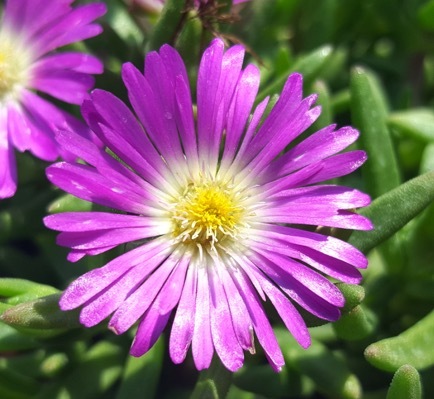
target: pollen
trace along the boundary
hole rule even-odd
[[[192,247],[197,248],[201,251],[215,251],[222,245],[228,241],[235,240],[240,230],[244,225],[243,220],[245,213],[240,194],[230,185],[213,181],[211,182],[202,182],[198,184],[189,183],[178,200],[174,203],[174,207],[172,213],[172,219],[174,226],[173,233],[175,237],[179,242]]]
[[[14,37],[3,29],[0,33],[0,103],[17,96],[20,92],[22,88],[26,86],[30,78],[30,72],[31,58],[28,51],[23,44],[23,43],[18,40],[17,36]]]

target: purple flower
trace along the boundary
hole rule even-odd
[[[20,151],[28,150],[39,158],[48,161],[54,161],[61,152],[54,138],[54,129],[65,124],[77,125],[79,121],[35,93],[35,90],[72,104],[81,104],[87,93],[94,86],[94,79],[91,74],[101,73],[103,68],[101,62],[93,56],[78,52],[53,52],[60,47],[98,35],[101,31],[101,27],[91,22],[106,12],[104,3],[95,3],[73,8],[69,5],[75,0],[7,0],[0,27],[0,198],[12,197],[16,191],[17,179],[14,151],[14,147]]]
[[[239,44],[224,51],[223,41],[216,39],[205,52],[200,65],[197,87],[197,122],[194,116],[187,74],[179,54],[168,44],[146,56],[144,75],[130,63],[123,65],[122,74],[135,116],[124,103],[109,92],[95,89],[82,105],[82,113],[90,127],[116,158],[70,130],[58,132],[59,143],[84,160],[87,164],[58,163],[46,169],[49,180],[70,194],[121,212],[73,212],[45,217],[45,225],[60,232],[57,244],[72,248],[68,260],[75,261],[86,255],[96,255],[124,243],[135,242],[136,247],[106,264],[81,276],[66,289],[60,301],[61,309],[68,310],[82,306],[80,322],[87,327],[94,326],[112,314],[108,327],[120,335],[139,322],[131,353],[134,357],[145,354],[159,337],[174,312],[170,336],[170,355],[175,364],[184,361],[190,345],[197,370],[208,368],[215,351],[225,366],[233,372],[242,366],[245,351],[255,352],[254,334],[275,371],[285,363],[262,302],[269,299],[288,329],[303,348],[310,345],[309,332],[294,303],[325,320],[336,321],[345,302],[341,292],[324,275],[349,283],[360,283],[361,275],[357,268],[366,268],[367,260],[356,248],[335,238],[300,229],[294,225],[330,226],[347,229],[372,229],[371,221],[351,211],[370,202],[369,197],[355,189],[328,184],[313,184],[348,174],[359,167],[367,158],[363,151],[339,152],[358,139],[358,132],[350,127],[327,126],[296,145],[290,144],[313,123],[320,113],[320,107],[312,107],[317,96],[302,97],[302,77],[296,73],[289,77],[277,102],[268,116],[263,118],[268,99],[260,103],[251,114],[260,81],[259,70],[253,64],[242,69],[244,50]]]

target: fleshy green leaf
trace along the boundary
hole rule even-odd
[[[65,194],[60,197],[49,204],[48,208],[48,212],[51,213],[72,212],[75,211],[92,211],[92,203],[88,201],[85,201],[74,196],[70,194]]]
[[[420,172],[421,174],[426,173],[430,171],[434,171],[434,143],[431,143],[426,146],[423,153],[420,165]]]
[[[138,358],[130,356],[127,359],[122,378],[121,384],[116,396],[116,399],[127,399],[139,397],[146,393],[146,398],[154,398],[160,377],[164,352],[164,340],[160,338],[147,354]]]
[[[362,173],[364,173],[367,191],[375,198],[387,192],[396,187],[400,184],[400,180],[399,171],[390,134],[386,124],[387,109],[381,88],[374,75],[360,67],[353,69],[351,76],[351,106],[352,118],[356,127],[360,130],[360,136],[359,141],[368,154],[368,160],[362,168]]]
[[[288,333],[288,332],[276,327],[275,331],[284,355],[285,360],[287,364],[292,366],[302,374],[310,378],[315,384],[317,390],[332,398],[341,399],[356,399],[361,398],[361,386],[359,381],[355,375],[351,373],[345,361],[327,348],[325,345],[316,340],[312,339],[312,345],[306,350],[300,347]]]
[[[419,24],[421,27],[430,31],[434,31],[434,1],[432,0],[428,1],[421,6],[418,11],[418,16]]]
[[[426,108],[417,108],[404,111],[396,112],[389,115],[387,121],[389,125],[404,134],[422,141],[429,142],[434,142],[434,111]]]
[[[381,243],[398,231],[430,204],[434,199],[434,172],[430,172],[410,180],[391,191],[381,196],[372,202],[368,207],[364,208],[359,212],[363,215],[366,216],[373,222],[375,229],[368,232],[355,231],[350,237],[349,242],[365,253]]]
[[[35,397],[35,395],[38,391],[38,385],[37,381],[32,378],[25,376],[10,369],[0,364],[0,397],[10,399],[30,399]]]
[[[324,46],[296,60],[294,64],[290,67],[288,71],[278,78],[272,83],[266,87],[259,93],[256,101],[259,102],[269,95],[276,94],[280,92],[289,75],[294,72],[298,72],[303,74],[304,84],[306,86],[310,85],[316,78],[332,53],[333,49],[329,46]]]
[[[400,367],[406,364],[411,365],[419,370],[425,369],[434,365],[434,345],[431,343],[434,336],[434,310],[421,320],[405,331],[397,336],[384,339],[368,346],[365,351],[365,357],[372,365],[383,370],[390,371],[395,371]]]
[[[394,376],[389,389],[387,395],[386,399],[422,399],[422,388],[420,379],[420,375],[416,369],[410,365],[404,365],[398,369]]]
[[[38,297],[49,295],[59,291],[55,288],[47,285],[36,283],[32,281],[22,279],[12,278],[0,278],[0,296],[8,298],[24,294],[31,293]]]
[[[350,340],[359,340],[365,338],[373,332],[376,326],[376,322],[375,315],[367,309],[361,305],[358,305],[349,312],[345,314],[337,321],[332,324],[337,336],[343,339]]]
[[[343,313],[349,312],[362,302],[365,296],[365,291],[363,287],[359,285],[350,284],[342,283],[338,283],[337,286],[344,296],[345,298],[345,304],[342,310]]]
[[[58,303],[61,294],[55,294],[28,302],[22,303],[6,310],[0,318],[3,322],[14,327],[30,329],[44,330],[49,329],[58,329],[79,327],[78,316],[78,311],[73,311],[65,312],[60,310]]]
[[[92,347],[86,352],[84,356],[69,372],[64,374],[56,379],[54,384],[45,388],[36,399],[54,398],[63,399],[70,398],[91,399],[103,397],[103,393],[113,385],[118,379],[121,374],[123,359],[123,352],[119,347],[107,341],[102,341]],[[142,397],[146,394],[142,392]]]
[[[323,127],[327,126],[333,123],[333,114],[331,105],[330,94],[327,84],[323,81],[317,81],[313,84],[312,91],[318,94],[317,104],[321,106],[321,113],[317,120],[313,123],[312,130],[318,130]]]
[[[276,373],[268,364],[254,365],[247,364],[236,373],[233,378],[235,384],[230,388],[235,387],[254,393],[260,397],[297,399],[303,397],[310,397],[313,393],[315,389],[315,385],[309,377],[300,373],[292,367],[284,366],[280,372]],[[256,395],[253,399],[258,398]]]
[[[33,338],[23,334],[12,327],[4,323],[0,322],[0,352],[11,351],[15,351],[26,350],[36,348],[40,345],[38,341]]]
[[[225,398],[231,384],[232,377],[232,373],[226,369],[217,356],[214,356],[210,368],[201,372],[192,394],[191,399],[221,399]]]

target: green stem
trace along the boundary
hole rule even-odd
[[[189,1],[173,0],[168,0],[166,3],[159,19],[148,42],[146,51],[158,50],[164,43],[173,44],[177,36],[181,30],[185,22],[186,16],[187,5]]]
[[[191,396],[191,399],[224,399],[226,396],[231,384],[232,377],[232,373],[226,369],[219,359],[215,356],[211,364],[210,368],[201,372],[198,380]]]

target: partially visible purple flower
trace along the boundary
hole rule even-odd
[[[278,371],[285,361],[263,307],[263,301],[269,300],[297,341],[305,348],[310,345],[309,332],[294,303],[321,319],[336,321],[345,298],[326,275],[348,283],[360,283],[361,275],[357,268],[365,268],[368,260],[357,249],[339,239],[300,229],[298,225],[327,226],[346,229],[372,229],[370,221],[351,210],[369,204],[369,197],[356,189],[329,184],[315,184],[348,174],[361,166],[366,159],[364,151],[340,152],[357,139],[358,132],[350,127],[327,126],[297,144],[290,144],[318,118],[320,107],[313,107],[316,95],[302,97],[302,75],[291,74],[270,114],[263,121],[268,97],[252,111],[260,80],[259,71],[253,64],[243,69],[244,50],[239,44],[225,51],[222,40],[215,39],[202,56],[197,83],[197,122],[194,117],[186,69],[178,53],[168,45],[146,56],[144,74],[128,63],[123,66],[122,75],[135,116],[123,102],[109,92],[96,89],[82,107],[82,113],[90,127],[116,158],[72,131],[58,132],[59,143],[87,163],[58,163],[46,169],[49,180],[74,196],[114,209],[120,212],[74,212],[45,217],[45,225],[60,232],[57,244],[72,248],[68,260],[75,261],[86,255],[97,255],[124,243],[138,242],[138,246],[106,264],[81,276],[66,289],[59,303],[63,311],[81,307],[80,322],[87,327],[94,326],[112,314],[108,327],[120,335],[139,322],[130,354],[141,356],[153,346],[175,311],[170,337],[170,356],[175,363],[183,362],[190,347],[198,370],[208,368],[215,351],[227,369],[234,371],[243,366],[244,350],[255,352],[254,336],[263,348],[272,367]]]
[[[36,156],[44,160],[53,161],[59,156],[60,150],[54,138],[54,128],[67,124],[76,126],[78,121],[34,92],[41,92],[71,104],[81,104],[87,93],[94,85],[94,78],[90,75],[101,73],[103,68],[102,63],[91,55],[78,52],[54,52],[60,47],[98,35],[101,31],[101,26],[92,22],[106,12],[106,6],[102,3],[95,3],[72,8],[71,3],[75,0],[7,0],[5,6],[0,28],[0,198],[12,197],[15,193],[17,181],[14,148],[20,151],[28,150]]]

